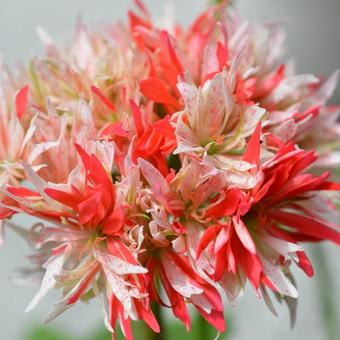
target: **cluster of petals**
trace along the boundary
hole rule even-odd
[[[114,336],[117,322],[128,340],[133,338],[131,321],[143,320],[154,332],[161,332],[154,308],[168,308],[190,330],[189,304],[220,332],[225,332],[223,297],[235,304],[249,282],[257,296],[276,314],[272,296],[287,303],[294,324],[298,294],[291,268],[295,264],[309,276],[313,276],[313,269],[302,243],[328,240],[340,246],[339,212],[335,204],[340,186],[324,168],[340,165],[340,108],[326,105],[335,88],[339,72],[335,72],[328,80],[309,75],[296,75],[292,63],[282,63],[284,36],[281,25],[273,23],[254,25],[242,21],[226,1],[207,9],[186,29],[176,24],[165,27],[155,26],[145,5],[136,0],[136,10],[128,13],[128,24],[113,24],[101,30],[91,31],[79,22],[72,46],[59,48],[44,30],[38,29],[47,55],[32,60],[26,70],[13,74],[0,64],[0,243],[5,244],[5,229],[13,229],[25,237],[34,250],[32,267],[21,280],[41,281],[40,288],[26,310],[32,310],[52,288],[61,290],[63,295],[43,321],[49,322],[78,302],[95,298],[99,301],[105,324]],[[34,217],[38,222],[33,225],[17,226],[12,218],[21,213]]]

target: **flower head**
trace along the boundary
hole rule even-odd
[[[5,226],[19,232],[34,249],[32,274],[41,281],[41,287],[27,308],[31,311],[51,289],[60,289],[63,295],[43,321],[49,322],[80,301],[98,298],[106,327],[114,334],[118,322],[127,340],[133,338],[131,321],[143,320],[154,332],[161,332],[153,305],[168,308],[190,330],[189,304],[220,332],[225,331],[223,298],[224,292],[233,305],[241,295],[248,281],[274,314],[276,313],[270,292],[288,304],[294,322],[298,294],[291,268],[295,262],[308,276],[313,276],[313,269],[302,243],[327,240],[340,245],[339,213],[333,202],[340,185],[331,181],[328,172],[321,172],[320,167],[338,164],[339,109],[326,104],[335,89],[338,72],[324,82],[311,75],[297,75],[289,65],[282,62],[283,34],[281,26],[272,24],[254,25],[243,23],[225,1],[211,7],[200,15],[187,30],[175,24],[166,30],[154,24],[145,6],[136,0],[138,12],[129,12],[129,25],[115,24],[102,31],[92,31],[79,23],[74,45],[59,48],[44,31],[40,30],[47,57],[33,60],[25,73],[14,82],[3,69],[0,87],[0,246],[4,243]],[[19,212],[40,219],[32,227],[15,225],[9,219]]]

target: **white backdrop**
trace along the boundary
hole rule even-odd
[[[124,20],[126,12],[132,1],[114,0],[0,0],[0,53],[3,52],[7,63],[13,66],[17,60],[23,61],[32,55],[41,53],[40,45],[35,32],[35,26],[43,26],[58,40],[65,41],[71,36],[77,16],[81,15],[84,21],[91,24],[120,18]],[[313,72],[317,74],[328,75],[335,69],[340,67],[340,0],[235,0],[243,17],[255,20],[263,18],[276,18],[287,19],[289,55],[296,56],[299,72]],[[232,331],[234,335],[233,339],[241,340],[258,339],[264,340],[297,339],[321,340],[326,339],[320,323],[317,288],[317,280],[310,280],[298,273],[297,277],[300,291],[300,304],[297,325],[294,333],[289,330],[288,312],[281,307],[278,320],[272,316],[261,301],[257,301],[249,287],[246,295],[235,309],[227,307],[233,319]],[[22,335],[32,322],[38,322],[47,311],[54,298],[50,298],[32,313],[27,315],[23,314],[24,309],[35,292],[35,288],[24,288],[16,286],[9,280],[13,268],[21,266],[27,253],[26,245],[14,235],[9,235],[7,248],[0,250],[0,340],[25,340]],[[86,334],[86,331],[100,325],[100,315],[98,306],[94,302],[89,306],[78,306],[70,311],[56,322],[57,326],[65,328],[76,334]],[[186,23],[194,17],[204,6],[206,0],[173,0],[176,16],[179,21]],[[339,287],[340,269],[338,260],[340,253],[334,246],[326,244],[327,256],[334,280],[329,285]],[[156,17],[160,15],[166,1],[158,0],[145,0]],[[334,290],[334,301],[340,307],[340,297],[339,290]],[[30,224],[29,220],[23,218],[20,222]],[[340,92],[338,88],[337,99],[340,104]]]

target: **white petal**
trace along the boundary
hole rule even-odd
[[[52,142],[47,142],[34,145],[33,149],[32,150],[29,155],[28,161],[29,163],[33,163],[36,158],[46,151],[47,151],[55,147],[59,146],[59,142],[55,142],[51,141]]]
[[[52,309],[43,320],[43,324],[46,324],[52,321],[73,305],[68,303],[70,297],[72,297],[78,290],[87,279],[87,275],[85,274],[77,283],[61,300],[56,303]]]
[[[106,278],[109,285],[113,293],[119,301],[123,304],[124,308],[124,312],[130,313],[130,312],[132,308],[132,301],[131,296],[129,292],[129,290],[123,279],[123,278],[116,274],[108,267],[102,263],[102,267]]]
[[[195,294],[199,294],[203,293],[203,289],[197,286],[194,281],[181,270],[172,260],[167,258],[168,257],[163,257],[163,263],[166,274],[173,288],[180,294],[185,297],[189,298]]]
[[[243,294],[245,281],[237,274],[235,275],[232,273],[228,272],[227,271],[222,280],[222,288],[224,289],[231,304],[235,306],[237,301]]]
[[[51,257],[43,266],[46,270],[45,274],[42,281],[41,286],[39,290],[30,303],[24,312],[28,312],[34,309],[36,306],[54,286],[56,282],[56,275],[60,274],[65,260],[65,254],[60,255],[55,257]]]
[[[262,295],[266,304],[268,308],[272,313],[273,315],[278,316],[277,311],[276,311],[272,301],[264,285],[260,287],[261,289]]]
[[[334,92],[336,88],[340,74],[340,70],[337,70],[333,72],[333,73],[322,85],[314,95],[313,93],[313,98],[310,100],[319,100],[319,102],[324,103],[329,99],[330,99]]]
[[[199,143],[196,136],[194,134],[192,130],[183,122],[183,118],[182,115],[179,115],[177,122],[175,126],[176,130],[175,134],[176,134],[178,146],[174,152],[174,154],[185,153],[190,151],[194,151],[197,148],[199,148]]]
[[[89,67],[93,61],[94,53],[92,45],[89,37],[87,32],[84,27],[81,27],[78,32],[77,40],[76,45],[74,57],[77,65],[80,68],[86,70],[84,69],[90,68]]]
[[[112,333],[114,333],[114,329],[112,327],[110,323],[109,312],[109,308],[107,300],[99,290],[99,288],[97,284],[97,282],[94,282],[92,286],[93,287],[93,291],[99,302],[101,309],[104,321],[104,326],[105,324],[106,329]]]
[[[105,254],[97,251],[96,254],[97,259],[98,258],[99,262],[103,264],[115,273],[119,275],[134,274],[144,274],[148,272],[148,270],[142,266],[136,265],[131,264],[115,256]]]
[[[51,198],[45,193],[45,189],[48,187],[48,183],[45,181],[38,175],[36,173],[27,163],[23,162],[23,168],[25,169],[28,178],[35,187],[39,193],[50,206],[62,211],[65,210],[65,206],[56,201]]]
[[[31,139],[33,136],[37,128],[36,124],[37,116],[36,114],[32,119],[29,127],[25,135],[21,148],[21,151],[22,153],[25,147]]]
[[[42,321],[43,324],[45,324],[49,323],[55,319],[64,312],[68,309],[72,307],[72,305],[68,305],[66,300],[64,299],[59,302],[60,303],[55,304],[53,308],[52,309]]]
[[[295,326],[297,314],[297,305],[298,301],[296,298],[288,297],[290,296],[285,296],[284,299],[288,307],[290,315],[290,321],[292,330]]]
[[[296,289],[292,284],[289,279],[285,276],[278,266],[272,264],[267,260],[263,257],[261,257],[263,264],[263,270],[265,275],[270,279],[273,284],[278,290],[278,292],[286,296],[290,296],[291,297],[296,298],[298,297],[298,293]]]
[[[0,223],[0,247],[4,246],[5,244],[5,220],[1,220]]]
[[[270,99],[277,103],[283,100],[289,96],[294,95],[295,92],[301,88],[314,84],[318,83],[319,79],[312,75],[298,75],[287,78],[280,82],[280,83],[272,93],[270,96]]]
[[[212,310],[212,307],[210,303],[205,296],[206,295],[201,294],[199,295],[192,295],[190,299],[190,303],[191,302],[196,305],[203,309],[206,313],[210,314]]]
[[[191,117],[192,113],[196,110],[196,101],[198,93],[198,88],[194,85],[183,82],[178,82],[177,87],[183,98],[188,116],[189,116],[189,121],[191,121]]]
[[[271,235],[267,235],[264,237],[264,241],[274,250],[279,254],[286,257],[287,256],[291,253],[293,253],[299,251],[303,251],[304,249],[302,246],[286,241],[270,236]]]
[[[173,247],[174,251],[178,253],[184,253],[186,250],[186,241],[184,237],[182,236],[180,236],[171,242]]]
[[[151,187],[154,195],[157,200],[164,205],[167,209],[171,209],[169,205],[169,201],[174,198],[174,194],[160,172],[152,165],[148,162],[140,158],[138,160],[138,164],[146,180],[147,180]]]

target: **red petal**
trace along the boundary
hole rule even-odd
[[[91,282],[96,274],[99,268],[99,264],[96,264],[89,273],[88,273],[86,278],[82,283],[78,289],[67,301],[67,303],[68,305],[76,303],[83,294],[88,287]]]
[[[239,189],[230,189],[232,190],[228,190],[225,194],[225,198],[222,201],[206,211],[205,215],[206,217],[210,217],[219,218],[233,215],[236,211],[239,205],[239,204],[241,197],[241,193]]]
[[[304,119],[309,116],[313,116],[311,117],[314,118],[318,116],[320,112],[320,106],[315,106],[311,108],[304,112],[298,112],[293,115],[295,121],[298,122]]]
[[[146,6],[145,5],[141,0],[134,0],[134,1],[136,5],[146,17],[149,17],[149,13]]]
[[[340,183],[330,182],[325,182],[321,184],[318,188],[318,190],[325,190],[336,191],[340,191]]]
[[[79,217],[78,219],[80,224],[85,224],[91,222],[92,219],[97,216],[102,196],[101,192],[99,190],[78,205]]]
[[[203,234],[200,240],[197,248],[196,253],[197,258],[199,258],[199,257],[202,252],[209,244],[211,242],[215,240],[218,234],[222,228],[222,225],[217,225],[209,227],[208,227]]]
[[[260,144],[261,126],[261,122],[259,122],[256,127],[254,132],[247,144],[245,152],[243,156],[243,160],[249,163],[254,163],[259,164],[260,152]]]
[[[86,170],[89,171],[91,168],[91,158],[89,154],[78,144],[75,144],[75,147],[79,155]]]
[[[135,31],[135,28],[139,26],[141,26],[151,29],[149,28],[153,28],[152,27],[150,23],[144,20],[135,14],[131,11],[128,12],[130,29],[133,31]]]
[[[171,307],[175,316],[181,320],[186,327],[187,331],[191,330],[190,329],[191,319],[190,321],[190,316],[186,307],[186,305],[182,296],[175,291],[172,287],[168,279],[167,278],[163,268],[162,267],[160,271],[161,281],[171,304]]]
[[[268,192],[271,188],[277,177],[275,173],[271,176],[271,177],[265,184],[261,183],[260,186],[259,190],[256,193],[254,197],[254,203],[256,203],[260,201]],[[253,190],[256,191],[256,189]]]
[[[13,187],[9,186],[11,187],[7,187],[7,191],[13,195],[21,197],[40,197],[40,194],[29,189],[24,187]]]
[[[125,215],[123,210],[121,206],[120,206],[115,209],[112,213],[102,224],[103,229],[102,230],[103,233],[109,235],[114,235],[121,231],[125,221]]]
[[[160,331],[160,327],[152,311],[145,308],[140,301],[136,299],[135,301],[135,305],[137,310],[137,312],[140,318],[146,322],[146,323],[154,332],[159,333]]]
[[[271,280],[264,274],[262,272],[262,277],[261,282],[264,284],[273,291],[276,292],[278,291],[277,287],[274,285],[273,284]]]
[[[114,112],[116,111],[116,107],[115,106],[109,98],[105,96],[105,95],[100,89],[93,85],[91,86],[91,90],[95,95],[99,96],[98,97],[110,110]]]
[[[314,271],[310,261],[304,251],[299,251],[295,253],[297,254],[299,260],[298,263],[299,267],[310,277],[311,277],[314,275]]]
[[[108,125],[101,131],[100,136],[101,137],[108,137],[112,139],[113,138],[116,136],[123,137],[128,137],[128,133],[123,129],[122,122],[115,122],[117,123],[112,123]]]
[[[87,178],[95,184],[102,184],[110,193],[113,199],[114,192],[114,188],[112,183],[106,171],[101,163],[95,155],[89,155],[79,144],[75,144],[75,147],[83,163],[84,167],[87,171]]]
[[[162,119],[158,121],[154,124],[154,127],[157,132],[163,136],[167,138],[176,140],[175,132],[175,128],[170,124],[170,116],[167,116]]]
[[[239,256],[239,260],[243,269],[245,272],[250,282],[256,290],[258,289],[261,281],[261,276],[263,268],[261,263],[257,256],[253,255],[247,251],[245,250],[240,252]]]
[[[195,306],[200,314],[201,314],[206,321],[214,327],[220,332],[222,333],[225,331],[226,327],[223,312],[212,310],[210,314],[206,313],[204,310],[197,306]]]
[[[217,45],[216,52],[217,57],[218,59],[220,70],[221,72],[224,66],[225,67],[227,65],[228,59],[228,51],[220,41]]]
[[[240,240],[243,245],[250,253],[255,255],[256,253],[256,247],[252,237],[249,232],[246,226],[241,219],[237,219],[235,216],[233,219],[234,228]]]
[[[115,330],[116,326],[116,323],[118,315],[119,302],[113,294],[111,294],[109,303],[110,313],[110,324],[113,330]]]
[[[0,208],[0,219],[2,220],[10,217],[15,214],[15,211],[13,211],[7,208],[1,207]]]
[[[111,254],[120,258],[129,263],[136,265],[138,264],[136,260],[128,248],[120,241],[109,238],[107,242],[108,248]]]
[[[135,102],[131,100],[130,103],[132,114],[136,130],[138,136],[142,135],[144,131],[144,127],[142,117],[142,113],[140,109],[135,103]]]
[[[312,151],[307,152],[298,158],[298,159],[293,166],[290,171],[290,176],[292,177],[298,174],[304,170],[310,165],[314,163],[316,161],[317,157],[314,150]]]
[[[283,79],[285,75],[285,65],[283,64],[278,67],[278,69],[271,74],[262,81],[259,82],[256,87],[256,92],[254,93],[254,97],[257,98],[263,97],[270,93],[273,89],[277,87],[278,85]]]
[[[229,220],[226,226],[225,224],[223,227],[216,238],[215,244],[214,246],[214,250],[216,253],[224,246],[225,246],[230,239],[231,235],[231,223]]]
[[[128,317],[126,320],[124,314],[123,307],[121,307],[119,311],[119,318],[121,329],[125,337],[125,340],[133,340],[133,336],[131,324],[131,319]]]
[[[19,119],[21,119],[27,109],[27,99],[29,88],[29,86],[26,86],[19,90],[19,91],[16,96],[15,100],[16,106],[16,113]]]
[[[227,261],[230,271],[234,274],[236,274],[237,269],[236,264],[236,260],[233,249],[232,248],[230,242],[227,246]]]
[[[303,216],[299,215],[278,210],[279,211],[272,211],[268,215],[278,222],[286,226],[294,228],[306,235],[314,237],[320,240],[326,239],[332,241],[340,246],[340,233],[336,230],[332,229],[322,222],[316,220],[311,217]]]
[[[105,189],[110,192],[110,193],[113,199],[114,187],[111,180],[111,179],[102,164],[95,155],[92,154],[91,159],[91,167],[89,173],[89,179],[95,184],[102,184]]]
[[[175,108],[179,108],[180,107],[178,102],[176,98],[171,95],[168,90],[165,82],[155,77],[151,77],[149,78],[141,81],[140,84],[140,89],[143,94],[150,100],[154,101],[155,103],[159,103],[168,104],[174,106]]]
[[[46,188],[45,191],[45,193],[53,199],[75,210],[76,210],[79,202],[72,194],[66,192],[51,188]]]
[[[281,188],[276,188],[278,192],[272,194],[272,196],[268,199],[267,204],[273,205],[281,202],[290,198],[296,197],[306,192],[311,191],[319,190],[319,187],[323,184],[325,179],[330,175],[327,172],[318,177],[315,177],[311,174],[300,174],[294,177],[287,182],[282,184]],[[277,178],[280,178],[280,173],[277,173]],[[274,189],[270,190],[274,192]]]
[[[228,252],[228,248],[229,247],[225,246],[221,248],[221,250],[215,255],[216,257],[216,259],[214,271],[214,275],[213,279],[217,282],[221,280],[227,268],[226,263]]]
[[[162,31],[161,34],[161,40],[166,43],[165,44],[168,50],[169,54],[169,56],[178,73],[179,74],[183,73],[183,69],[181,64],[178,58],[171,41],[168,32],[164,31]]]

